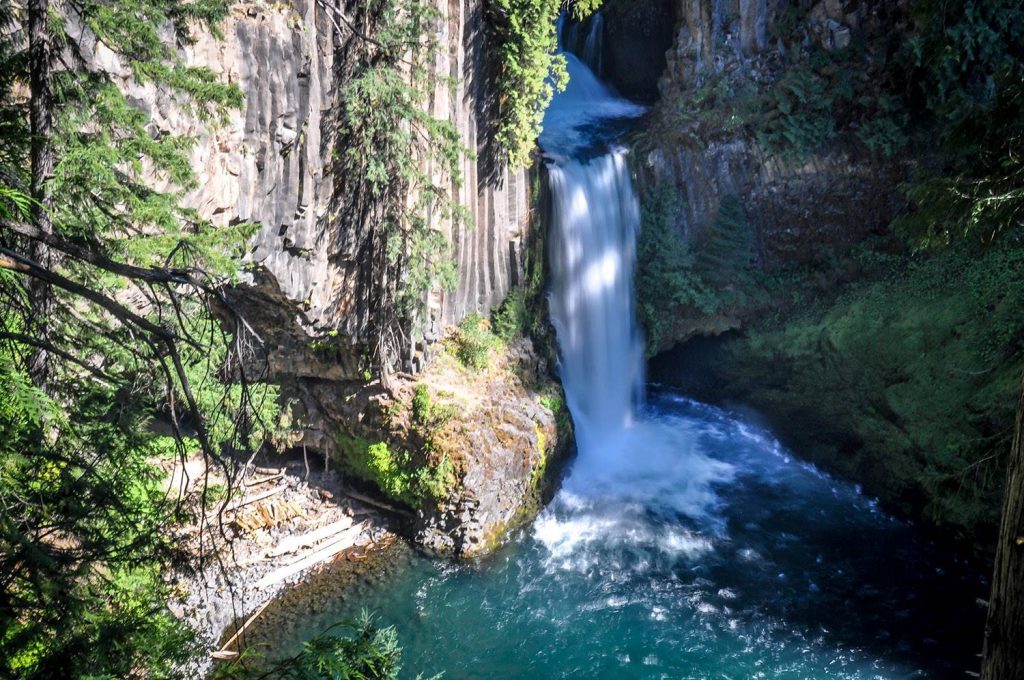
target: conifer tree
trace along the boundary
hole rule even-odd
[[[130,102],[113,77],[91,57],[97,44],[113,51],[136,84],[153,86],[168,102],[212,123],[242,101],[238,89],[218,82],[213,72],[185,64],[180,55],[195,29],[214,30],[227,11],[227,1],[97,0],[31,0],[23,6],[5,3],[2,18],[9,28],[0,44],[0,122],[4,133],[0,153],[0,370],[5,388],[0,394],[0,648],[0,675],[6,677],[175,676],[190,653],[189,634],[165,609],[161,570],[185,555],[177,547],[174,528],[189,515],[204,523],[215,507],[204,483],[185,495],[168,488],[153,463],[164,457],[201,455],[233,482],[238,471],[232,453],[255,450],[265,438],[275,396],[248,368],[260,365],[259,340],[232,309],[221,288],[234,279],[249,226],[215,230],[181,202],[195,181],[186,155],[193,141],[155,128],[147,113]],[[203,541],[217,537],[216,527],[203,527]],[[27,101],[18,83],[29,83]]]

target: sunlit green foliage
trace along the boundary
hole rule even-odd
[[[476,312],[466,316],[459,325],[454,338],[455,356],[465,367],[475,370],[482,370],[487,368],[489,364],[490,351],[499,345],[499,340],[491,331],[489,321]]]
[[[490,4],[491,19],[497,37],[500,68],[498,79],[499,105],[497,140],[506,152],[510,165],[514,167],[527,166],[539,135],[545,111],[555,93],[565,88],[568,78],[564,58],[557,54],[556,21],[564,0],[494,0]],[[575,18],[583,18],[600,6],[602,0],[579,0],[570,4]]]
[[[411,508],[418,509],[429,503],[447,498],[457,483],[457,479],[453,463],[444,455],[436,464],[431,462],[430,452],[426,450],[415,453],[395,447],[386,441],[373,441],[339,434],[337,441],[346,469],[359,478],[372,483],[385,495]]]
[[[431,396],[430,389],[426,384],[420,383],[415,389],[412,403],[411,420],[414,427],[418,429],[429,446],[430,433],[437,428],[447,422],[455,416],[456,411],[453,405],[437,401]]]
[[[29,184],[23,94],[5,88],[0,107],[4,136],[0,158],[0,222],[0,300],[0,371],[6,388],[0,395],[0,670],[3,677],[179,677],[193,649],[190,633],[166,609],[165,571],[186,558],[175,543],[176,528],[191,515],[211,512],[217,495],[202,486],[185,497],[167,486],[159,462],[200,453],[231,477],[231,453],[256,450],[269,435],[276,407],[274,390],[256,385],[243,367],[258,354],[218,288],[236,279],[249,225],[216,230],[179,203],[184,192],[196,185],[187,157],[193,140],[154,130],[151,119],[117,87],[123,74],[88,68],[74,56],[91,30],[138,81],[155,84],[167,103],[216,124],[242,97],[236,87],[218,82],[210,70],[186,67],[177,48],[226,14],[227,2],[158,2],[135,0],[54,6],[49,19],[57,53],[70,60],[53,69],[53,174],[48,179],[54,240],[43,248],[33,225],[33,205],[23,194]],[[0,83],[10,89],[29,80],[21,40],[0,43]],[[24,23],[23,4],[12,20]]]

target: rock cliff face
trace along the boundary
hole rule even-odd
[[[353,0],[336,7],[336,0],[295,0],[288,2],[238,2],[221,28],[224,40],[207,35],[186,49],[189,62],[206,66],[242,89],[246,103],[225,125],[212,128],[183,115],[153,92],[138,91],[138,100],[153,113],[154,127],[192,134],[198,140],[192,157],[201,184],[186,200],[213,223],[253,222],[261,226],[249,258],[271,275],[256,278],[262,295],[293,303],[292,320],[311,335],[336,330],[355,343],[363,338],[369,316],[357,274],[362,225],[350,223],[338,215],[334,162],[339,85],[354,38],[335,14],[359,3]],[[457,80],[456,87],[439,86],[431,101],[431,114],[451,121],[475,156],[462,159],[463,184],[451,189],[454,198],[469,210],[473,223],[454,229],[445,223],[437,224],[453,247],[459,282],[454,292],[434,291],[430,300],[433,324],[426,333],[436,339],[444,328],[472,312],[487,312],[517,281],[521,272],[520,252],[529,224],[528,181],[525,170],[511,171],[495,159],[488,108],[495,97],[488,74],[483,0],[436,0],[442,16],[436,32],[445,48],[437,64],[438,73]],[[269,335],[285,334],[276,317]]]
[[[912,135],[905,118],[887,117],[884,107],[857,109],[860,103],[904,91],[907,65],[897,51],[909,31],[906,3],[865,0],[687,0],[677,3],[680,19],[648,130],[636,141],[636,164],[642,190],[670,188],[673,194],[666,231],[686,243],[685,256],[669,262],[675,269],[658,281],[694,283],[700,294],[670,306],[660,294],[670,286],[648,286],[649,302],[666,321],[660,329],[648,319],[658,353],[649,366],[651,377],[703,400],[755,409],[795,453],[857,483],[891,510],[938,529],[943,540],[952,538],[983,551],[994,534],[1002,476],[992,452],[1006,449],[1021,361],[1015,346],[978,338],[996,327],[1013,325],[1020,301],[999,273],[1020,270],[1001,262],[1019,258],[1018,247],[912,258],[891,223],[905,206],[900,187],[916,164],[929,164],[927,147],[896,144],[884,151],[865,142],[864,130],[879,119]],[[1000,362],[988,362],[983,373],[969,367],[985,363],[983,347],[1000,347]],[[969,284],[976,269],[993,275],[993,285]],[[987,469],[967,479],[963,469]],[[752,248],[738,237],[753,236]]]
[[[712,141],[702,148],[681,144],[667,144],[651,151],[642,161],[647,185],[667,181],[678,187],[683,200],[677,219],[677,228],[684,239],[699,242],[717,216],[724,199],[739,198],[745,214],[757,236],[761,264],[766,268],[812,260],[824,249],[846,249],[861,241],[867,234],[884,230],[891,221],[901,203],[895,188],[902,174],[899,166],[860,159],[839,148],[795,163],[767,153],[744,140]]]
[[[608,16],[635,13],[677,16],[676,32],[658,87],[661,95],[651,114],[649,131],[643,134],[635,155],[641,191],[665,184],[673,187],[680,200],[674,228],[698,252],[709,238],[724,201],[737,200],[754,236],[759,267],[765,270],[814,260],[829,252],[844,252],[870,234],[884,232],[903,203],[897,185],[907,176],[908,162],[871,154],[839,137],[808,153],[785,155],[766,147],[749,124],[740,119],[742,106],[700,110],[702,96],[718,102],[765,95],[783,71],[788,52],[820,49],[830,52],[849,46],[853,35],[865,39],[890,29],[887,4],[870,1],[823,0],[794,3],[777,0],[685,0],[626,3],[611,1]],[[687,335],[675,339],[680,342],[700,333],[716,334],[743,324],[743,314],[695,315],[691,323],[680,323]]]

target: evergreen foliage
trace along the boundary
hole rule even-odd
[[[193,141],[155,131],[148,117],[125,98],[114,77],[80,58],[87,43],[100,39],[139,82],[155,84],[171,103],[214,123],[242,98],[236,87],[219,83],[211,72],[183,65],[177,47],[225,15],[227,2],[72,2],[49,11],[44,27],[53,44],[52,79],[23,57],[25,15],[45,2],[5,8],[10,27],[0,48],[2,150],[0,160],[0,292],[0,372],[8,388],[0,396],[0,604],[0,675],[7,677],[177,677],[192,651],[189,632],[166,610],[163,570],[185,559],[174,543],[174,530],[186,517],[205,517],[217,501],[203,485],[186,497],[166,485],[154,464],[168,455],[200,455],[234,481],[233,452],[255,450],[269,436],[276,394],[246,368],[260,363],[259,345],[225,299],[220,286],[234,280],[248,228],[245,224],[217,231],[179,203],[183,192],[195,185],[186,156]],[[52,137],[30,140],[18,83],[32,82],[30,104],[52,120]],[[52,175],[29,177],[29,147],[52,158]],[[25,195],[40,183],[46,187],[37,201]]]
[[[491,22],[495,28],[500,69],[498,83],[500,104],[499,108],[497,138],[513,167],[528,166],[540,132],[545,111],[555,93],[565,89],[568,79],[564,58],[557,53],[556,21],[563,6],[568,5],[577,19],[582,19],[600,6],[602,0],[578,0],[566,3],[562,0],[493,0],[490,4]]]
[[[884,256],[866,249],[859,255],[866,279],[837,295],[807,295],[788,285],[792,307],[780,315],[764,317],[745,332],[726,339],[713,356],[705,356],[700,363],[714,374],[710,382],[717,398],[738,399],[771,416],[774,425],[803,454],[864,484],[870,493],[881,494],[886,502],[909,513],[923,507],[926,517],[954,537],[986,548],[997,519],[1003,469],[1024,359],[1024,248],[1019,235],[1006,236],[985,249],[962,243],[941,254],[909,261],[898,255]]]
[[[714,313],[716,306],[712,293],[696,269],[696,259],[690,245],[678,231],[675,220],[680,208],[679,198],[668,184],[660,184],[649,191],[642,197],[641,227],[637,245],[637,261],[636,284],[639,320],[646,333],[648,351],[652,353],[671,341],[676,332],[675,323],[680,314],[665,314],[666,310],[697,309],[703,314]]]
[[[466,316],[459,325],[454,338],[455,352],[456,358],[467,368],[475,370],[483,370],[488,367],[490,360],[490,352],[499,345],[499,339],[491,332],[489,321],[477,313],[473,313]]]
[[[505,299],[492,313],[491,326],[495,335],[503,341],[508,342],[518,336],[528,334],[531,329],[531,315],[527,298],[526,288],[518,287],[509,292]]]
[[[967,236],[989,241],[1004,230],[1024,226],[1024,43],[1024,9],[1016,0],[957,0],[950,2],[919,0],[914,6],[916,29],[903,54],[927,113],[933,116],[944,150],[942,167],[906,186],[908,194],[918,209],[897,224],[918,246],[943,247]]]
[[[371,327],[371,352],[382,372],[389,373],[410,345],[418,327],[425,322],[427,293],[436,285],[454,290],[456,274],[448,242],[437,228],[440,223],[460,224],[469,221],[468,213],[451,195],[452,184],[461,185],[461,160],[469,154],[452,122],[429,113],[429,104],[437,87],[450,85],[435,72],[441,48],[435,28],[441,13],[426,0],[370,0],[360,6],[353,18],[358,35],[369,34],[351,58],[351,75],[342,86],[337,157],[340,163],[340,189],[347,203],[345,218],[361,222],[358,254],[370,303],[366,319]]]
[[[397,680],[402,666],[402,651],[397,641],[397,635],[393,627],[380,628],[370,614],[363,610],[358,619],[339,623],[304,644],[301,653],[265,668],[246,659],[222,667],[213,675],[213,680],[340,680]]]

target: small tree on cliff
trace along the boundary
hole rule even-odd
[[[358,289],[363,292],[362,302],[353,312],[359,327],[366,329],[365,343],[384,380],[404,361],[426,319],[428,293],[435,288],[454,289],[456,275],[450,245],[439,227],[467,223],[470,216],[452,195],[462,181],[461,162],[472,153],[463,145],[458,131],[448,118],[435,117],[428,109],[438,87],[451,87],[451,81],[438,73],[437,64],[441,49],[436,26],[442,15],[428,0],[368,0],[347,16],[335,10],[341,21],[336,27],[349,49],[340,94],[341,107],[338,113],[338,217],[346,223],[338,250],[357,263]]]

